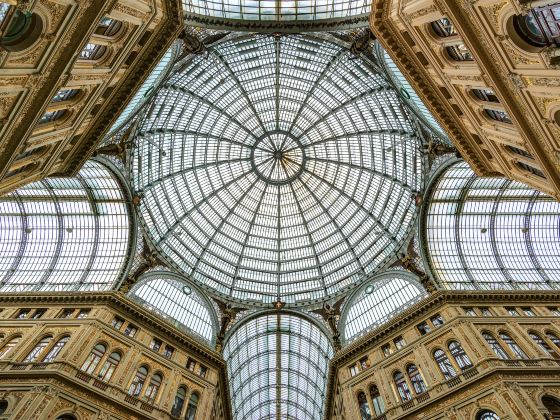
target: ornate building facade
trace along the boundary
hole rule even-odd
[[[560,199],[560,85],[558,61],[560,42],[560,5],[554,1],[446,1],[428,0],[416,1],[380,0],[373,2],[373,11],[370,20],[370,28],[445,129],[462,155],[479,175],[500,175],[526,183]]]

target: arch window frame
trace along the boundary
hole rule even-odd
[[[498,332],[499,339],[506,344],[506,345],[514,355],[516,359],[520,359],[525,360],[529,359],[529,357],[521,347],[515,340],[510,333],[502,330]]]
[[[186,406],[186,401],[188,389],[185,385],[180,385],[177,389],[171,410],[171,415],[177,417],[181,417],[182,414]],[[180,390],[183,390],[183,394],[180,396]]]
[[[473,367],[473,363],[464,349],[460,343],[456,340],[452,340],[447,345],[448,349],[461,371],[467,370]]]
[[[532,340],[535,345],[539,348],[540,352],[544,353],[546,356],[551,357],[555,359],[560,359],[560,353],[553,348],[543,336],[539,333],[532,330],[527,333]]]
[[[150,370],[148,365],[140,365],[136,371],[132,379],[128,388],[128,394],[134,397],[139,398],[142,394],[146,380],[147,380]]]
[[[97,343],[92,349],[85,360],[80,369],[85,372],[91,375],[94,373],[97,367],[107,351],[107,346],[103,343]],[[99,349],[103,346],[103,350]]]
[[[22,337],[19,335],[15,335],[17,336],[13,336],[8,340],[5,339],[0,348],[0,360],[4,359],[13,352],[14,348],[18,345]]]
[[[149,404],[154,404],[159,395],[162,385],[164,378],[162,372],[156,372],[151,376],[145,391],[144,397]]]
[[[187,409],[185,415],[185,420],[195,420],[196,415],[198,408],[198,404],[200,399],[200,395],[197,391],[193,391],[189,397],[189,401],[187,405]]]
[[[67,344],[71,337],[68,333],[56,340],[54,344],[50,346],[49,350],[46,355],[42,358],[42,362],[49,363],[53,362],[62,350]]]
[[[418,367],[415,363],[412,363],[407,366],[406,371],[411,384],[414,391],[416,395],[422,394],[428,390],[428,387]]]
[[[502,360],[511,360],[509,353],[505,350],[498,339],[492,333],[487,331],[482,331],[482,335],[486,342],[486,343],[497,357]]]
[[[398,370],[393,373],[392,377],[395,388],[400,399],[402,403],[409,401],[413,399],[413,395],[410,387],[405,376],[402,371]]]
[[[361,420],[370,420],[372,419],[371,410],[367,399],[366,394],[364,391],[360,390],[357,395],[357,400],[359,408]]]
[[[120,363],[122,356],[121,352],[117,350],[118,351],[113,351],[108,355],[100,369],[98,375],[98,379],[105,382],[109,382]]]
[[[33,363],[37,362],[45,351],[50,345],[53,339],[52,335],[49,334],[44,336],[38,341],[36,343],[22,360],[22,363]]]
[[[368,390],[373,406],[373,413],[376,416],[381,416],[386,411],[383,397],[380,392],[376,384],[371,384],[368,386]]]
[[[432,354],[434,359],[437,365],[445,380],[447,381],[457,376],[458,372],[449,358],[446,352],[440,348],[436,348]]]

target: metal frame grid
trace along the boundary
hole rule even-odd
[[[341,46],[310,36],[254,36],[235,37],[210,48],[207,56],[196,56],[167,80],[147,106],[136,135],[130,178],[142,200],[139,211],[150,240],[170,264],[209,290],[244,303],[265,304],[280,300],[292,305],[322,300],[357,285],[393,258],[412,227],[417,213],[413,197],[423,186],[423,163],[414,125],[389,82]]]
[[[216,333],[218,328],[218,320],[211,303],[198,289],[184,279],[170,272],[156,271],[142,276],[127,295],[131,299],[142,304],[146,308],[162,317],[180,329],[201,340],[211,345],[215,344]]]
[[[99,162],[88,161],[75,178],[49,178],[29,184],[13,192],[0,197],[0,291],[7,292],[36,291],[94,291],[107,290],[120,281],[127,268],[134,229],[124,190],[116,175]]]
[[[350,297],[345,305],[340,321],[343,343],[348,344],[391,319],[428,296],[425,290],[416,277],[408,273],[396,271],[381,274],[365,284]]]
[[[247,420],[280,419],[305,420],[316,420],[323,418],[323,413],[327,379],[328,361],[335,354],[326,332],[312,321],[298,314],[286,312],[274,312],[247,319],[228,334],[224,348],[224,358],[227,363],[234,418]]]
[[[249,0],[183,0],[183,6],[186,14],[192,14],[225,19],[271,21],[303,21],[347,18],[356,16],[367,15],[371,12],[371,0]]]
[[[421,231],[428,261],[432,272],[444,288],[473,290],[558,289],[560,282],[560,204],[550,197],[521,183],[500,178],[478,178],[464,161],[451,164],[438,174],[433,183],[432,191],[423,211],[423,225]]]

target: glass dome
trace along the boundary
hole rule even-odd
[[[413,122],[389,82],[368,63],[336,44],[310,36],[260,36],[241,36],[210,47],[208,55],[195,55],[165,82],[148,105],[136,134],[131,178],[141,201],[139,208],[147,235],[169,263],[214,293],[244,302],[265,304],[280,300],[292,305],[323,300],[343,290],[355,287],[393,258],[412,227],[417,210],[413,200],[423,184],[422,162]]]

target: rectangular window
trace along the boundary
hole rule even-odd
[[[158,353],[162,345],[162,341],[154,337],[152,340],[151,344],[150,342],[150,348],[154,351]]]
[[[32,319],[38,319],[42,317],[45,314],[46,310],[47,309],[37,309],[32,316]]]
[[[381,347],[381,351],[382,350],[384,356],[388,356],[392,354],[392,349],[389,343],[386,344]]]
[[[167,358],[171,358],[172,357],[174,353],[174,349],[172,346],[168,345],[166,345],[164,349],[163,356]]]
[[[366,369],[370,367],[370,365],[369,360],[367,356],[365,356],[359,360],[359,363],[362,369]]]
[[[549,310],[553,316],[559,316],[560,318],[560,309],[557,307],[548,307]]]
[[[60,318],[64,319],[72,317],[75,310],[73,309],[68,308],[63,310],[60,316]]]
[[[30,309],[21,309],[16,316],[16,319],[26,319],[30,312]]]
[[[353,365],[349,367],[349,371],[352,378],[353,377],[358,374],[358,370],[356,366],[357,365]]]
[[[206,375],[207,371],[207,367],[206,367],[202,365],[200,366],[199,377],[200,375],[203,379]]]
[[[406,343],[403,337],[401,336],[397,336],[393,341],[397,350],[399,350],[405,347]]]
[[[187,369],[194,372],[195,367],[196,365],[196,361],[190,358],[188,358],[186,366]]]
[[[124,334],[130,337],[134,337],[138,330],[136,326],[130,323],[129,323],[125,329]]]
[[[120,330],[125,321],[121,318],[120,317],[116,317],[112,320],[111,324],[115,329]]]
[[[430,318],[430,320],[435,328],[436,326],[436,328],[444,324],[444,320],[443,317],[439,314],[437,314]]]
[[[535,316],[535,314],[532,309],[533,308],[527,307],[523,307],[522,309],[525,315],[528,316]]]
[[[417,328],[421,335],[424,335],[430,332],[431,331],[429,325],[426,323],[428,322],[422,322],[421,324],[417,325]]]
[[[81,309],[78,314],[77,318],[80,319],[87,318],[89,316],[90,310],[91,309]]]
[[[477,315],[474,309],[469,307],[470,308],[463,308],[464,311],[467,316],[477,316]]]
[[[507,307],[509,308],[506,308],[508,312],[509,316],[519,316],[519,314],[516,309],[512,307]]]
[[[493,316],[492,312],[490,311],[488,307],[481,307],[480,309],[482,316],[486,317],[490,317]]]

